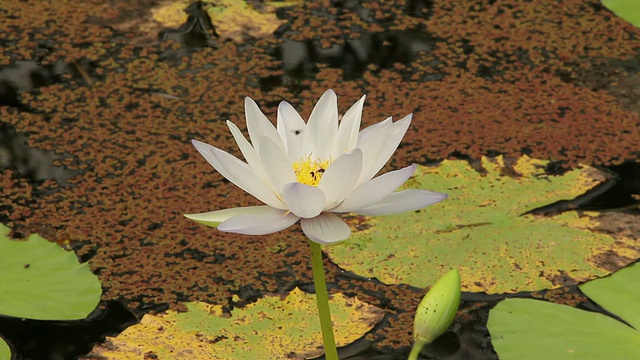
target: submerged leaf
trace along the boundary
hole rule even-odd
[[[499,303],[490,313],[487,326],[491,334],[493,344],[501,359],[532,359],[594,359],[640,359],[640,332],[632,327],[604,314],[582,310],[568,306],[530,299],[506,299]],[[619,316],[628,323],[637,326],[640,322],[640,264],[635,264],[609,277],[592,281],[580,286],[584,293],[612,313]]]
[[[640,248],[633,239],[620,235],[594,231],[599,225],[598,214],[569,212],[554,216],[519,215],[542,206],[576,197],[604,181],[605,176],[596,169],[587,166],[567,172],[561,176],[547,176],[543,170],[549,163],[524,156],[511,166],[506,166],[502,157],[482,160],[483,173],[477,171],[464,161],[444,161],[437,167],[419,167],[415,176],[405,184],[405,188],[419,188],[448,193],[450,197],[445,201],[420,211],[384,217],[355,217],[351,219],[351,225],[357,229],[348,240],[339,246],[328,246],[326,251],[331,260],[343,268],[365,277],[375,277],[387,284],[405,283],[418,287],[424,287],[436,281],[443,268],[460,268],[463,291],[499,293],[559,287],[606,275],[640,256]]]
[[[314,295],[307,294],[295,288],[286,298],[268,296],[242,309],[234,309],[231,316],[224,316],[222,307],[200,303],[187,303],[188,313],[179,313],[171,311],[164,315],[157,316],[145,315],[140,324],[130,327],[117,337],[108,339],[105,345],[94,348],[92,354],[120,360],[137,359],[151,348],[158,358],[205,359],[301,359],[317,357],[322,354],[322,339]],[[337,294],[330,301],[337,346],[344,346],[358,339],[383,318],[382,310],[353,298]]]
[[[0,314],[15,317],[42,320],[70,320],[83,319],[93,311],[99,303],[102,292],[100,281],[91,271],[87,263],[79,264],[76,254],[65,250],[55,243],[50,242],[37,235],[32,235],[25,241],[13,240],[7,237],[9,229],[0,223]]]

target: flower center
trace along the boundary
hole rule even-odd
[[[299,182],[304,184],[313,186],[317,186],[325,171],[330,164],[330,160],[319,160],[321,159],[312,160],[309,156],[306,160],[302,161],[297,161],[293,163],[293,168],[298,181]]]

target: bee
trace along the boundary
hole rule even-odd
[[[310,176],[315,180],[317,180],[317,177],[322,175],[325,171],[325,169],[321,168],[318,169],[318,170],[310,172]]]

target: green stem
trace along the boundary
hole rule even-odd
[[[339,360],[335,343],[332,326],[325,276],[322,257],[321,245],[309,240],[312,256],[312,265],[317,304],[318,308],[326,360]]]
[[[420,353],[422,349],[426,344],[426,342],[422,341],[416,339],[414,343],[408,358],[408,360],[417,360]]]

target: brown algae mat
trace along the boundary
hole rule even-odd
[[[413,111],[415,118],[391,165],[396,167],[460,156],[476,159],[494,153],[565,162],[569,167],[580,163],[609,165],[637,159],[640,148],[640,119],[637,110],[640,61],[636,60],[640,31],[593,1],[527,1],[397,2],[334,6],[332,1],[304,2],[276,10],[266,5],[258,11],[277,13],[282,23],[274,35],[254,32],[241,21],[232,37],[203,29],[193,48],[174,40],[157,40],[163,24],[153,20],[151,10],[161,6],[152,1],[7,2],[0,14],[0,66],[22,75],[0,82],[6,104],[0,108],[0,119],[27,137],[29,147],[58,154],[54,165],[75,174],[62,183],[51,179],[33,182],[11,168],[0,171],[0,221],[25,233],[36,232],[74,248],[99,276],[104,286],[104,300],[119,299],[140,310],[166,305],[174,309],[184,309],[180,302],[197,300],[231,307],[233,294],[248,302],[264,293],[284,293],[297,286],[311,283],[310,253],[301,231],[295,227],[272,235],[255,237],[222,233],[186,220],[182,214],[257,203],[214,171],[189,144],[193,137],[238,154],[224,121],[228,119],[244,127],[243,98],[251,96],[272,121],[279,101],[286,99],[308,116],[316,99],[329,87],[337,92],[341,112],[366,93],[363,127],[391,116],[397,119]],[[406,286],[393,286],[344,277],[336,266],[326,261],[331,291],[355,293],[363,300],[386,309],[390,326],[377,329],[371,336],[378,348],[402,348],[410,345],[413,314],[422,294]],[[21,63],[37,59],[37,65]]]

